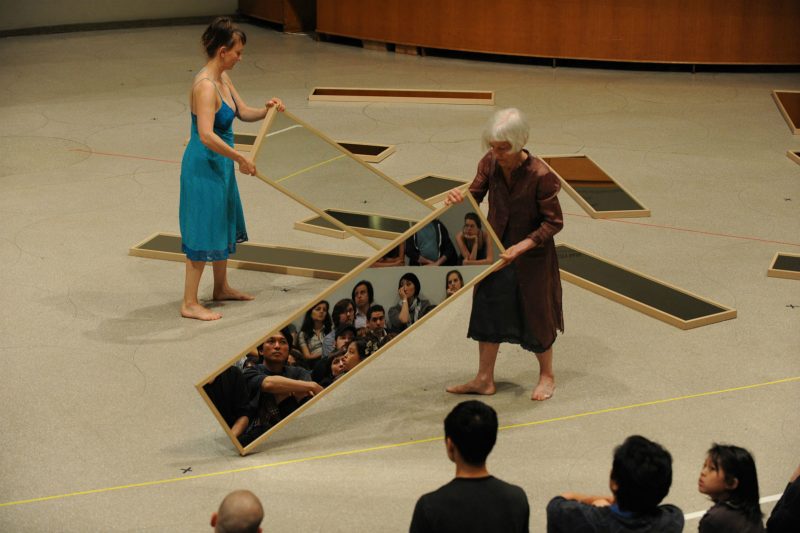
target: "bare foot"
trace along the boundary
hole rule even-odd
[[[211,321],[220,319],[223,315],[221,313],[215,312],[197,303],[193,304],[187,304],[183,303],[181,307],[181,317],[196,319],[206,321]]]
[[[494,382],[487,382],[481,381],[476,378],[471,381],[464,384],[447,387],[445,391],[455,394],[469,394],[492,395],[497,391]]]
[[[252,295],[241,292],[230,287],[219,290],[220,291],[215,290],[213,294],[213,300],[217,301],[228,300],[249,301],[256,299]]]
[[[542,401],[552,398],[555,388],[555,381],[553,376],[540,376],[539,381],[532,393],[531,399],[535,401]]]

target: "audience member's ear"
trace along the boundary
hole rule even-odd
[[[739,483],[739,482],[738,478],[733,477],[732,481],[728,482],[726,480],[726,485],[729,490],[734,490],[738,487]]]
[[[213,512],[211,516],[210,523],[211,527],[216,527],[216,525],[218,518],[218,514],[215,512]]]
[[[455,446],[452,441],[450,437],[446,437],[445,440],[445,444],[448,457],[451,461],[455,462],[455,453],[456,451]]]
[[[609,487],[612,493],[616,496],[619,487],[616,481],[611,477],[609,479]]]

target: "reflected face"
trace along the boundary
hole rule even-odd
[[[369,330],[374,331],[382,329],[385,327],[385,315],[383,311],[379,311],[372,312],[368,321],[367,326]]]
[[[336,351],[342,349],[347,346],[353,341],[354,337],[353,332],[349,330],[345,332],[340,336],[336,337],[335,347]]]
[[[511,143],[507,141],[493,141],[489,143],[491,152],[496,160],[500,165],[510,164],[517,161],[519,157],[519,153],[513,151]]]
[[[474,237],[478,235],[478,227],[474,220],[466,219],[463,228],[463,232],[464,236],[470,237]]]
[[[401,286],[406,296],[410,300],[416,296],[416,288],[414,284],[410,281],[404,279]]]
[[[339,325],[343,325],[348,324],[352,325],[354,321],[355,317],[355,310],[352,305],[348,305],[347,309],[339,315]]]
[[[698,489],[700,493],[708,495],[715,500],[733,488],[725,481],[725,473],[719,466],[715,465],[711,457],[707,457],[703,465],[698,482]]]
[[[281,333],[277,333],[266,339],[262,346],[264,359],[269,362],[278,363],[282,363],[288,361],[289,351],[289,344],[286,338]]]
[[[321,322],[325,320],[328,312],[328,307],[325,303],[320,303],[312,309],[311,317],[313,320]]]
[[[345,362],[345,366],[348,371],[355,367],[361,360],[358,351],[357,346],[355,342],[350,342],[347,353],[344,356]]]
[[[220,50],[220,57],[222,64],[224,70],[231,70],[242,58],[244,46],[238,37],[236,37],[233,46],[230,48],[222,47]]]
[[[331,371],[333,376],[335,377],[346,372],[347,371],[346,360],[346,356],[340,356],[333,359],[331,363]]]
[[[457,273],[454,272],[449,274],[447,278],[446,283],[448,291],[453,292],[460,290],[463,286],[463,284]]]
[[[369,305],[369,293],[366,284],[361,284],[356,287],[354,291],[354,299],[356,307],[363,308]]]

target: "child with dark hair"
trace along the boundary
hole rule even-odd
[[[367,342],[363,339],[357,339],[350,342],[345,353],[344,370],[345,372],[351,370],[368,357],[369,353],[367,351]]]
[[[498,426],[497,415],[493,408],[479,401],[472,400],[460,403],[445,417],[444,426],[446,451],[449,459],[456,464],[455,479],[433,492],[423,495],[416,504],[410,528],[411,533],[435,532],[440,533],[501,532],[506,533],[529,532],[529,506],[526,494],[520,487],[512,485],[490,475],[486,466],[486,460],[496,441]]]
[[[708,495],[715,504],[701,519],[699,525],[699,533],[737,532],[742,533],[760,533],[764,532],[759,501],[759,490],[755,463],[751,454],[744,448],[728,445],[722,445],[714,443],[709,450],[700,474],[698,485],[699,492]]]
[[[672,505],[659,505],[669,490],[672,480],[672,460],[668,451],[656,443],[638,435],[629,437],[615,449],[609,484],[613,496],[593,496],[570,493],[565,493],[552,499],[547,507],[547,533],[586,531],[613,531],[617,533],[633,532],[678,533],[683,530],[684,518],[681,510]]]

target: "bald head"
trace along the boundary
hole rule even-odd
[[[255,533],[261,531],[259,527],[263,517],[263,509],[259,500],[252,492],[245,490],[237,490],[227,495],[222,502],[217,513],[213,513],[211,523],[217,533]]]

